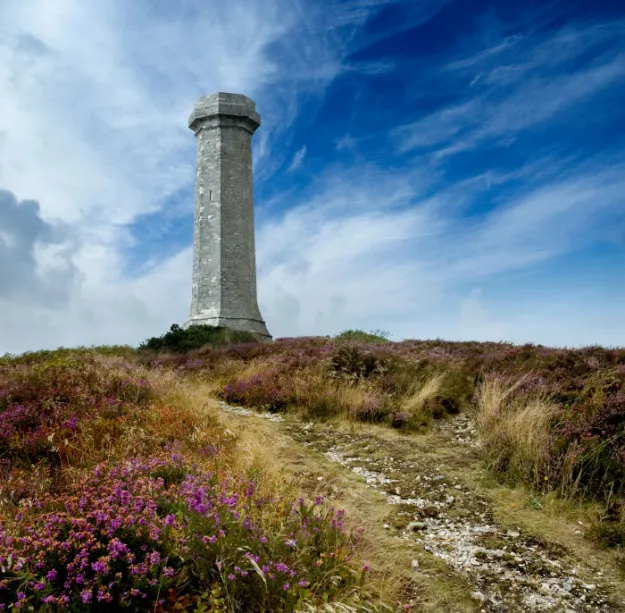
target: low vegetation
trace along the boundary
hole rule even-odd
[[[372,343],[376,344],[389,342],[390,334],[388,331],[379,330],[375,330],[368,333],[363,331],[350,329],[343,332],[335,336],[334,339],[338,341],[348,341],[366,343]]]
[[[347,603],[365,588],[367,568],[357,562],[360,533],[344,516],[321,499],[305,500],[263,473],[262,466],[241,460],[235,439],[219,424],[215,411],[191,402],[192,392],[175,372],[150,371],[127,357],[127,349],[111,350],[64,350],[2,358],[0,368],[0,609],[51,611],[115,611],[125,608],[136,611],[290,611],[324,602]]]
[[[221,346],[236,343],[255,342],[257,339],[254,334],[245,331],[233,330],[228,328],[203,325],[191,326],[185,329],[174,323],[168,332],[161,336],[148,339],[140,345],[139,350],[166,351],[177,353],[183,353],[206,346]]]
[[[221,348],[205,347],[182,356],[164,355],[143,356],[151,368],[173,368],[187,372],[187,376],[211,386],[215,395],[233,404],[321,420],[337,418],[380,424],[408,432],[424,430],[434,421],[463,410],[474,413],[488,466],[508,484],[522,483],[542,493],[553,492],[568,499],[600,502],[605,510],[594,531],[599,543],[612,546],[625,546],[625,520],[622,502],[625,496],[625,350],[590,347],[572,350],[530,345],[519,346],[503,343],[424,341],[388,342],[388,333],[367,333],[351,330],[332,339],[328,337],[281,339],[271,344],[243,344]]]
[[[509,483],[523,483],[540,492],[553,492],[566,499],[600,502],[604,511],[597,519],[591,533],[600,545],[621,548],[625,546],[625,376],[625,365],[619,363],[578,375],[577,380],[549,382],[535,375],[528,375],[514,380],[494,374],[484,379],[477,390],[475,411],[478,430],[484,443],[483,451],[489,467]]]
[[[409,433],[425,430],[433,421],[461,411],[473,413],[488,468],[504,482],[578,501],[591,501],[602,509],[590,534],[601,546],[625,547],[625,349],[588,348],[571,350],[493,343],[454,343],[442,341],[388,342],[388,333],[351,330],[335,337],[290,338],[265,344],[246,334],[200,326],[186,330],[173,326],[164,336],[147,340],[137,351],[128,347],[64,350],[0,357],[0,609],[12,606],[26,610],[117,610],[121,607],[149,611],[308,611],[324,602],[356,604],[358,594],[381,594],[364,570],[363,537],[346,517],[320,500],[309,500],[266,475],[262,466],[238,453],[238,443],[219,422],[206,394],[233,404],[309,420],[337,419],[382,425]]]

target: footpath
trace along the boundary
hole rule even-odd
[[[522,503],[523,494],[495,484],[481,468],[478,443],[471,420],[463,414],[436,424],[428,434],[407,436],[380,427],[339,423],[303,423],[218,403],[226,425],[235,431],[244,432],[260,447],[274,449],[281,468],[309,493],[325,495],[346,507],[349,514],[360,520],[376,545],[376,558],[384,560],[381,571],[389,582],[400,582],[404,600],[414,603],[414,611],[509,613],[552,611],[559,613],[596,612],[612,613],[625,612],[625,590],[610,555],[595,548],[583,536],[585,524],[562,517],[545,517],[543,513]]]

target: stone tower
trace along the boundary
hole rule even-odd
[[[199,99],[189,117],[189,127],[196,134],[197,158],[195,202],[192,296],[190,315],[184,327],[201,324],[220,326],[252,332],[269,340],[271,337],[261,316],[257,301],[254,224],[253,181],[251,139],[261,120],[252,100],[243,95],[219,92]]]

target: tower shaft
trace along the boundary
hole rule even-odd
[[[190,315],[186,325],[206,324],[248,331],[271,339],[257,304],[252,156],[251,137],[260,124],[260,117],[256,111],[254,102],[245,96],[234,94],[218,93],[199,99],[189,119],[189,127],[196,133],[197,159],[195,202],[192,298]]]

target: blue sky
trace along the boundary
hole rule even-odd
[[[348,328],[387,329],[394,339],[502,340],[562,346],[625,345],[625,36],[625,7],[616,2],[491,2],[452,0],[306,0],[150,1],[4,0],[0,8],[0,295],[0,353],[59,346],[139,342],[187,319],[190,302],[195,143],[186,121],[197,97],[218,91],[244,93],[255,100],[263,122],[253,139],[259,303],[270,331],[275,337],[335,333]]]

